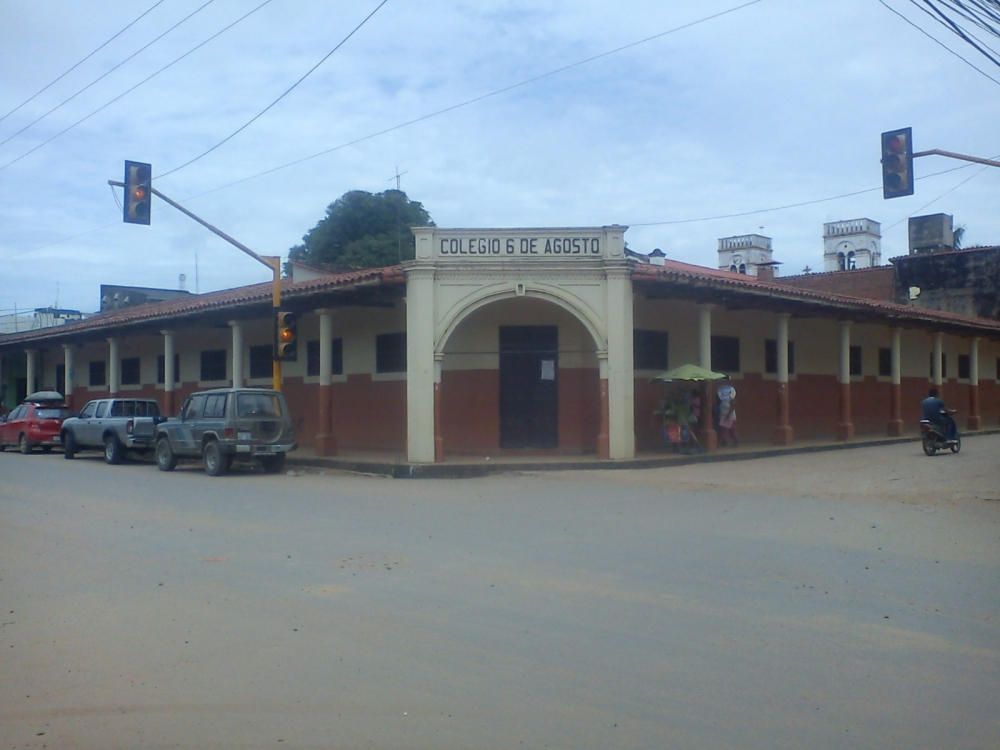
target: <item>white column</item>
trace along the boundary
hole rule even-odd
[[[939,332],[934,335],[933,348],[932,371],[932,379],[935,387],[940,387],[943,382],[943,338],[944,334]]]
[[[777,383],[788,383],[789,379],[788,344],[788,336],[790,315],[786,313],[782,313],[777,316]]]
[[[434,281],[434,267],[416,265],[407,270],[406,308],[407,371],[406,375],[407,409],[407,453],[409,461],[415,463],[434,463],[435,457],[434,405],[435,400]]]
[[[971,386],[979,386],[979,337],[973,337],[970,344],[970,370],[969,381]]]
[[[160,331],[164,338],[164,391],[171,394],[175,389],[174,372],[175,346],[174,333],[168,330]]]
[[[232,384],[234,388],[240,388],[244,387],[244,361],[245,357],[244,346],[244,325],[242,321],[230,321],[229,324],[232,330]]]
[[[119,342],[117,338],[112,337],[107,339],[109,346],[109,393],[116,396],[120,390],[120,359]]]
[[[902,329],[897,327],[892,330],[891,349],[891,379],[892,385],[899,386],[901,383],[901,341]]]
[[[26,350],[26,393],[29,394],[36,391],[38,350]]]
[[[632,459],[635,455],[634,401],[633,316],[633,300],[630,267],[609,269],[606,276],[607,292],[608,378],[608,446],[610,459]]]
[[[64,378],[63,389],[65,397],[70,398],[73,392],[74,378],[74,365],[73,346],[70,344],[63,344],[64,356]]]
[[[330,309],[316,310],[319,315],[319,351],[320,361],[319,386],[329,386],[332,381],[332,340],[333,336],[332,315]]]
[[[839,369],[839,375],[838,379],[841,384],[850,384],[850,333],[852,325],[850,321],[842,321],[840,325],[840,346]]]
[[[712,306],[707,304],[699,305],[699,365],[704,368],[710,370],[712,365],[711,358],[711,333],[712,329],[711,324]]]

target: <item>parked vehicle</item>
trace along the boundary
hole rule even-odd
[[[279,391],[248,388],[238,389],[226,388],[194,393],[184,402],[180,417],[169,419],[157,425],[155,446],[157,465],[161,471],[172,471],[180,457],[201,458],[206,472],[213,477],[226,473],[234,459],[249,459],[258,461],[268,473],[277,473],[283,468],[287,453],[296,449],[294,425],[285,398]]]
[[[9,445],[18,447],[21,453],[28,454],[38,445],[45,452],[50,452],[53,447],[62,445],[60,432],[64,419],[69,416],[69,411],[63,402],[63,396],[57,392],[51,391],[30,393],[23,403],[14,409],[10,414],[0,418],[0,452]]]
[[[942,425],[937,425],[926,419],[920,421],[922,446],[926,455],[933,456],[940,450],[950,449],[954,453],[958,453],[961,448],[961,437],[957,429],[954,430],[954,438],[949,440],[946,436],[946,427]]]
[[[80,451],[90,449],[103,449],[105,461],[110,464],[118,464],[126,459],[128,451],[143,453],[153,448],[156,424],[166,419],[160,415],[159,406],[155,399],[128,398],[105,398],[89,401],[78,415],[66,419],[63,423],[61,432],[65,458],[72,459]]]

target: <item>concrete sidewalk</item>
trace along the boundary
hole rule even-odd
[[[782,447],[764,444],[753,444],[731,448],[722,448],[712,453],[694,453],[648,452],[629,460],[602,460],[592,456],[521,456],[515,457],[449,456],[441,463],[427,464],[408,463],[401,452],[348,453],[331,457],[316,456],[312,448],[303,448],[288,456],[287,465],[291,469],[308,467],[403,478],[451,479],[472,478],[508,472],[564,471],[571,470],[635,470],[704,463],[713,463],[746,460],[796,454],[880,446],[912,442],[919,451],[919,434],[900,437],[867,437],[847,442],[834,440],[804,440]],[[1000,433],[1000,427],[962,434],[963,440],[978,436]]]

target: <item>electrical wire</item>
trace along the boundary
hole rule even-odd
[[[947,51],[990,80],[1000,85],[1000,80],[990,75],[963,56],[949,47],[901,13],[886,3],[885,0],[876,0],[882,5],[891,12],[916,29]]]
[[[726,10],[639,40],[547,72],[450,106],[319,152],[240,179],[188,198],[187,200],[197,198],[250,181],[364,142],[463,108],[517,89],[643,44],[715,19],[756,4],[763,0],[749,0],[751,1]]]
[[[262,3],[177,58],[141,81],[74,123],[6,164],[0,165],[0,172],[60,137],[140,87],[149,81],[232,28],[271,2],[273,0],[266,0]]]
[[[2,121],[22,108],[93,56],[134,25],[153,10],[164,2],[164,0],[158,0],[148,9],[94,50],[48,84],[10,111],[0,117],[0,123]]]
[[[1000,59],[991,54],[984,49],[986,45],[974,39],[968,34],[951,18],[939,7],[929,0],[920,0],[929,10],[922,8],[921,9],[935,20],[954,33],[960,38],[982,54],[995,64],[1000,66]],[[910,0],[910,2],[919,8],[918,0]]]
[[[71,96],[42,115],[26,125],[0,142],[1,146],[30,128],[80,95],[147,49],[161,39],[169,34],[216,0],[207,0],[204,4],[161,34],[75,93]]]
[[[752,1],[711,16],[657,34],[531,78],[383,130],[294,161],[278,166],[185,198],[184,201],[194,200],[282,170],[348,147],[490,98],[599,59],[744,8],[762,1]],[[629,227],[665,226],[712,221],[763,214],[843,199],[881,190],[879,186],[829,197],[736,213],[693,218],[648,222],[628,222]],[[113,223],[41,246],[20,251],[0,257],[3,260],[77,239],[91,233],[112,227]],[[919,180],[927,179],[971,167],[970,163],[915,178]],[[885,7],[896,13],[890,6]]]
[[[157,176],[161,178],[173,174],[194,163],[218,148],[242,131],[272,108],[300,84],[338,50],[380,10],[389,0],[382,0],[376,8],[367,16],[345,37],[316,64],[283,93],[260,112],[243,125],[228,136],[204,152],[183,164]]]
[[[887,227],[887,230],[892,229],[910,218],[919,214],[942,198],[961,187],[990,168],[989,166],[984,166],[964,180],[955,185],[926,204],[915,210],[903,218]],[[1000,158],[1000,156],[992,158],[995,160]],[[973,166],[972,164],[967,166]]]

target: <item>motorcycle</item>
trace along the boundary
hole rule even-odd
[[[920,421],[922,446],[924,453],[928,456],[933,456],[940,450],[950,449],[954,453],[958,453],[961,448],[961,437],[956,427],[954,433],[955,437],[951,440],[946,438],[944,428],[925,419]]]

